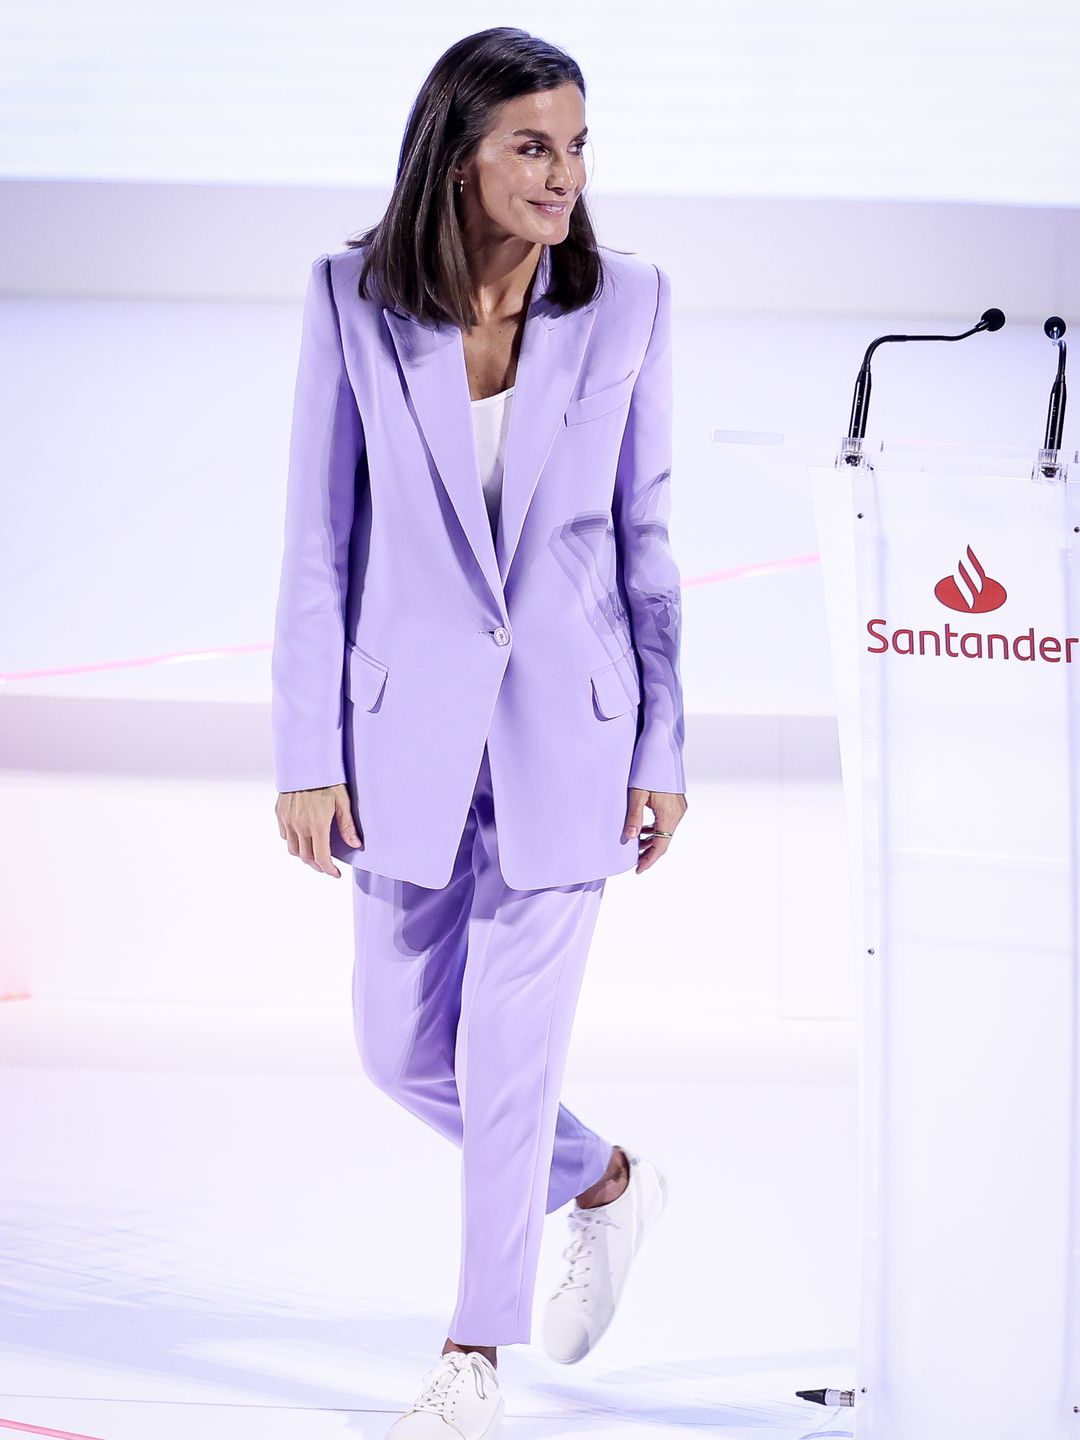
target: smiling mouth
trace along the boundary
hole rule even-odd
[[[569,207],[569,202],[561,202],[551,203],[530,201],[529,203],[546,212],[554,215],[564,213]]]

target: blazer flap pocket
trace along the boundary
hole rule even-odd
[[[640,682],[634,648],[630,647],[617,661],[594,670],[591,676],[594,700],[598,711],[604,718],[612,718],[625,713],[638,704],[640,697]]]
[[[565,424],[574,424],[594,418],[618,408],[629,401],[637,375],[637,371],[631,371],[628,375],[613,384],[589,394],[572,399],[567,405],[564,416]]]
[[[368,710],[372,710],[379,701],[388,673],[388,667],[367,654],[350,640],[347,645],[344,681],[344,693],[357,705]]]

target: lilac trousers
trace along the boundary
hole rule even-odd
[[[357,1045],[364,1071],[380,1088],[461,1148],[461,1254],[457,1302],[447,1333],[458,1344],[494,1346],[528,1342],[543,1218],[602,1178],[613,1148],[559,1102],[573,1019],[605,879],[557,888],[508,889],[500,873],[490,769],[486,747],[448,886],[437,890],[353,868],[355,939],[353,1014]]]

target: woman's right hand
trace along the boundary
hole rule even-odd
[[[281,837],[286,839],[290,853],[297,856],[314,869],[340,879],[341,872],[334,863],[329,847],[331,821],[336,817],[340,832],[347,845],[363,849],[363,838],[352,816],[350,797],[346,784],[339,783],[332,786],[279,794],[275,808]]]

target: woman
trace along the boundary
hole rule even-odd
[[[594,1133],[558,1102],[574,1010],[606,876],[660,859],[685,812],[679,575],[668,545],[671,396],[669,279],[655,265],[598,248],[584,202],[584,79],[570,56],[521,30],[501,26],[461,39],[438,60],[409,114],[392,198],[381,222],[341,252],[314,261],[306,297],[290,456],[284,553],[274,641],[272,718],[280,832],[290,851],[318,871],[339,877],[332,855],[352,866],[355,923],[354,1012],[361,1063],[375,1083],[462,1148],[462,1252],[458,1300],[444,1347],[413,1406],[389,1431],[395,1437],[494,1435],[502,1413],[496,1346],[527,1342],[543,1216],[572,1199],[570,1269],[545,1311],[544,1346],[564,1364],[583,1358],[611,1322],[631,1258],[663,1208],[666,1186],[655,1165]]]

